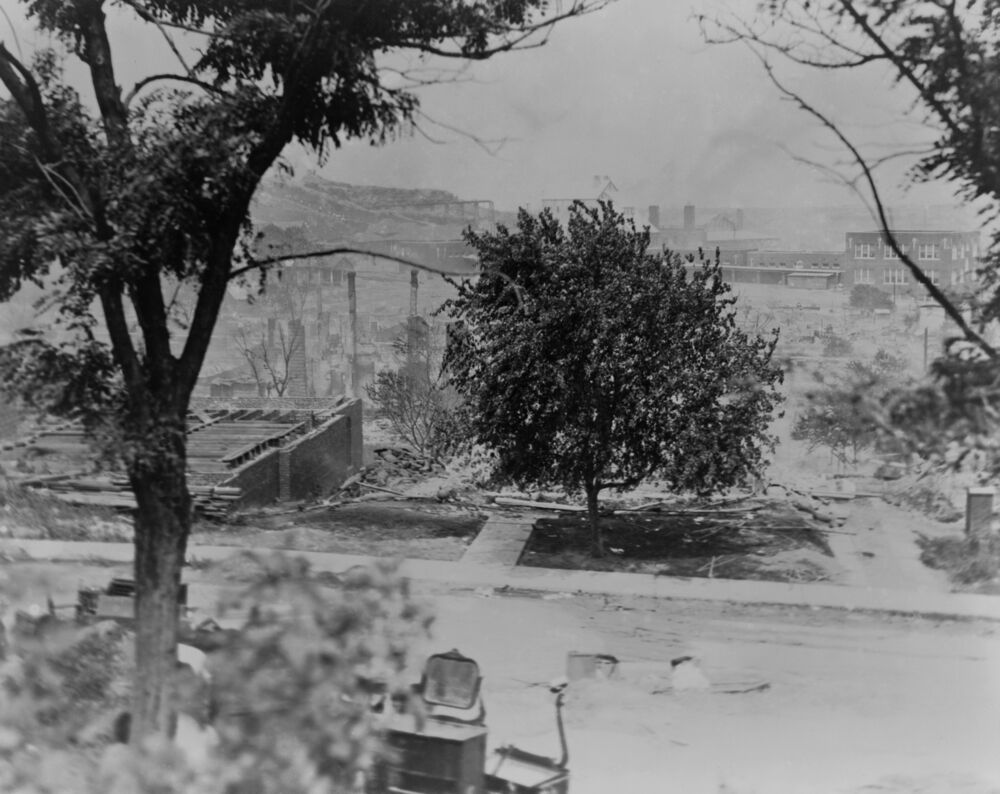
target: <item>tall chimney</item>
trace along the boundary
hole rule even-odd
[[[689,231],[695,229],[695,206],[692,204],[688,204],[684,206],[684,229]]]
[[[735,221],[737,230],[743,230],[745,221],[744,213],[744,209],[736,209],[736,217]]]
[[[650,226],[658,228],[660,227],[660,209],[658,205],[649,205],[648,212],[648,222]]]

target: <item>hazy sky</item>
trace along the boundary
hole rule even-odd
[[[811,167],[793,161],[792,153],[833,163],[845,156],[818,124],[780,98],[751,54],[739,46],[705,45],[692,14],[717,8],[752,15],[756,0],[619,0],[599,13],[561,24],[544,48],[504,55],[468,68],[459,82],[420,89],[423,110],[431,119],[491,142],[505,141],[493,155],[466,137],[424,119],[420,126],[440,144],[418,135],[375,148],[356,141],[333,153],[319,173],[344,182],[449,189],[464,198],[493,199],[500,208],[539,203],[545,197],[577,197],[595,174],[609,175],[620,188],[622,204],[677,206],[686,202],[717,206],[782,206],[855,202],[850,192]],[[918,126],[890,125],[906,106],[906,97],[890,89],[884,75],[839,73],[831,78],[802,71],[787,71],[787,79],[831,115],[857,123],[849,128],[862,139],[876,135],[906,141],[923,134]],[[118,45],[118,73],[126,90],[138,77],[172,66],[172,57],[155,31],[122,16],[115,18],[111,35],[126,34]],[[902,198],[911,203],[947,201],[951,190],[920,188]],[[25,50],[40,42],[18,16],[11,21]],[[288,153],[299,171],[318,167],[304,153]],[[900,166],[884,180],[890,189],[902,182]],[[0,37],[10,44],[9,25],[0,18]],[[17,12],[10,0],[0,0],[5,9]]]

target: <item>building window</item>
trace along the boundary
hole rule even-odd
[[[856,243],[854,247],[854,257],[857,259],[873,259],[874,257],[873,245],[870,243]]]
[[[885,259],[890,259],[897,260],[900,258],[887,240],[884,245],[884,251],[883,255]],[[900,250],[905,254],[907,249],[900,243],[899,246]]]
[[[918,259],[923,260],[937,260],[940,258],[938,245],[934,243],[918,244]]]
[[[883,271],[883,284],[905,284],[906,280],[905,269],[887,269]]]
[[[932,284],[937,285],[940,283],[940,278],[939,271],[933,269],[926,271],[926,275],[927,275]]]
[[[872,273],[871,269],[865,268],[859,268],[854,271],[854,284],[872,284]]]

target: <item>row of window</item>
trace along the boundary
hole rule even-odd
[[[906,284],[908,281],[908,272],[904,269],[900,268],[898,269],[884,269],[882,272],[882,284]],[[874,284],[873,271],[869,268],[859,268],[854,271],[853,279],[855,284]],[[928,276],[935,285],[938,280],[938,275],[937,271],[926,271]]]
[[[875,259],[877,251],[881,251],[882,258],[889,259],[900,259],[895,251],[886,243],[854,243],[854,259]],[[922,243],[915,246],[918,260],[928,261],[939,260],[943,251],[949,248],[947,239],[943,246],[936,243]],[[952,260],[966,259],[978,253],[975,245],[963,244],[959,246],[951,246],[951,256]],[[909,253],[914,247],[901,245],[900,249],[905,253]]]
[[[911,279],[909,271],[904,268],[890,268],[881,270],[881,283],[887,285],[903,285],[909,283]],[[875,284],[872,268],[859,268],[853,271],[853,284]],[[950,271],[950,283],[953,285],[965,280],[962,276],[975,279],[975,273],[963,274],[956,271]],[[933,285],[940,285],[942,278],[942,273],[937,270],[923,270]]]
[[[941,254],[940,247],[934,243],[917,245],[917,259],[923,261],[939,260]],[[856,243],[854,247],[854,259],[874,259],[876,246],[871,243]],[[890,246],[885,246],[883,253],[883,259],[899,259],[897,253]],[[957,249],[953,249],[952,254],[953,258],[959,258]],[[908,249],[905,245],[900,247],[903,252],[908,254]]]

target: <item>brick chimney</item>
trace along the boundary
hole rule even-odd
[[[684,206],[683,214],[684,212],[684,221],[683,226],[686,231],[694,230],[695,226],[695,206],[692,204],[688,204]]]

